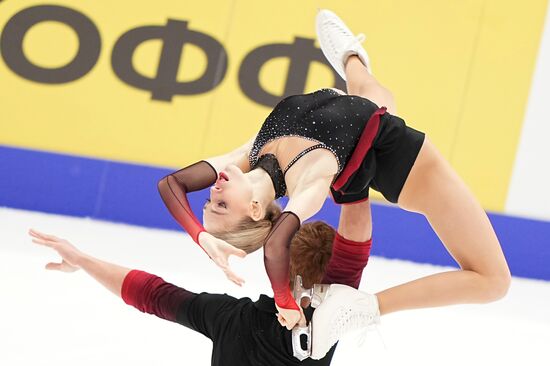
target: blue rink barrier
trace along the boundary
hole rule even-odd
[[[74,216],[87,217],[142,226],[176,230],[180,229],[165,208],[157,192],[156,183],[173,169],[170,169],[59,154],[4,146],[0,146],[0,206]],[[422,215],[407,212],[393,206],[373,203],[373,254],[385,257],[439,265],[457,266]],[[491,213],[489,217],[497,233],[514,276],[550,280],[550,222],[532,220]],[[340,208],[328,199],[325,205],[315,218],[337,226]],[[207,189],[190,194],[189,200],[195,212],[199,213],[208,195]]]

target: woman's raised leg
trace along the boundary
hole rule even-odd
[[[377,294],[382,314],[407,309],[440,306],[464,303],[484,303],[498,300],[505,295],[509,287],[511,275],[497,237],[485,212],[470,190],[427,137],[399,197],[398,206],[407,210],[422,213],[426,218],[448,251],[460,266],[460,270],[445,272],[418,279],[383,291]]]
[[[426,217],[448,251],[460,266],[462,270],[446,272],[418,279],[383,291],[378,294],[381,314],[407,309],[440,306],[461,303],[482,303],[496,300],[504,296],[510,284],[510,273],[497,237],[485,212],[462,180],[427,137],[399,197],[398,204],[402,209],[422,213]],[[348,93],[366,98],[381,106],[385,105],[390,113],[395,113],[395,103],[391,92],[380,84],[368,71],[357,56],[350,56],[347,61],[345,70],[346,74]]]
[[[381,107],[385,106],[390,114],[396,114],[396,105],[393,95],[388,89],[381,85],[375,77],[368,71],[367,67],[363,64],[358,56],[352,55],[346,61],[345,67],[347,91],[348,95],[356,95],[370,100]]]
[[[460,266],[460,270],[445,272],[418,279],[377,293],[381,314],[407,309],[441,306],[462,303],[482,303],[497,300],[506,294],[510,283],[510,272],[497,237],[485,212],[462,180],[431,142],[426,138],[398,199],[398,205],[404,209],[424,214],[448,251]],[[376,80],[357,56],[345,56],[352,52],[359,54],[364,51],[358,49],[351,30],[342,35],[342,30],[348,29],[339,18],[329,11],[317,20],[318,34],[320,41],[331,39],[331,42],[320,42],[327,59],[334,61],[337,67],[341,61],[345,66],[345,77],[347,81],[348,94],[364,97],[381,106],[386,106],[391,114],[396,114],[395,102],[391,93]]]

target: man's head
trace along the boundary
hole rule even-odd
[[[297,274],[301,275],[304,288],[312,288],[314,284],[321,283],[324,276],[326,267],[331,257],[333,240],[335,236],[335,230],[325,222],[319,221],[307,223],[302,225],[300,229],[293,238],[290,248],[290,276],[291,288],[294,288],[294,280]]]

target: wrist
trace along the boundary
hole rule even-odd
[[[211,248],[210,245],[211,241],[209,239],[214,237],[205,230],[200,232],[199,233],[197,237],[197,243],[206,254],[211,258],[209,252]]]
[[[363,241],[356,241],[346,238],[344,234],[337,231],[335,233],[335,237],[334,241],[336,242],[337,241],[341,243],[345,244],[349,246],[360,246],[371,245],[372,241],[371,237]]]
[[[207,235],[211,235],[205,230],[203,230],[199,232],[197,236],[197,240],[198,244],[202,246],[204,241],[206,241],[205,238],[209,236]]]
[[[77,252],[74,256],[69,262],[74,266],[81,268],[85,268],[87,264],[91,262],[92,261],[92,257],[86,254],[81,252]]]
[[[198,229],[194,235],[191,235],[193,240],[198,244],[200,245],[200,240],[201,234],[206,233],[207,233],[206,229],[201,225]]]
[[[275,302],[277,307],[286,309],[299,310],[299,308],[290,290],[290,288],[288,288],[284,290],[274,291],[274,296]]]

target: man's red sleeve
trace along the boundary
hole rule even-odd
[[[365,242],[357,242],[347,239],[337,233],[336,234],[333,242],[332,255],[326,269],[322,283],[331,284],[342,284],[357,288],[359,287],[363,271],[368,262],[369,257],[372,244],[372,238]]]

